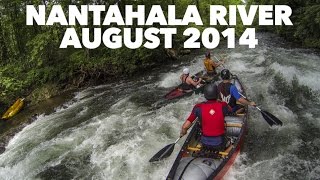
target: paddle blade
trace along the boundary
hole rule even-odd
[[[175,143],[171,143],[173,144],[170,144],[166,146],[163,148],[150,159],[149,162],[159,161],[170,156],[172,153],[173,152]]]
[[[273,115],[270,113],[266,111],[260,110],[262,111],[260,111],[262,115],[267,122],[270,126],[277,125],[283,126],[282,125],[283,123],[277,118]]]

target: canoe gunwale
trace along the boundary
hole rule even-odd
[[[247,129],[247,121],[249,113],[248,112],[248,106],[245,106],[245,111],[246,111],[245,115],[241,118],[242,122],[242,126],[240,130],[239,135],[235,136],[237,137],[234,143],[233,144],[234,146],[230,151],[227,156],[224,157],[218,167],[212,173],[212,174],[207,178],[211,180],[214,179],[222,179],[232,165],[234,163],[235,159],[239,153],[243,143]],[[198,120],[195,121],[197,121],[193,126],[183,145],[176,158],[166,179],[169,180],[173,180],[181,159],[186,152],[190,142],[195,135],[196,132],[197,134],[200,130],[199,125],[200,127]],[[242,84],[240,80],[236,77],[235,77],[239,84],[240,84],[244,94],[245,94],[243,85]]]

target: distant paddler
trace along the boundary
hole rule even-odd
[[[190,75],[190,71],[189,68],[185,68],[183,69],[183,73],[180,77],[180,79],[182,83],[180,86],[181,89],[185,91],[191,90],[197,88],[200,84],[202,80],[202,78],[198,78],[196,77],[192,78]]]
[[[216,62],[211,59],[211,55],[210,51],[207,51],[205,55],[204,64],[207,75],[208,76],[212,77],[213,76],[217,75],[216,68],[224,63],[224,60],[222,60],[218,62]]]

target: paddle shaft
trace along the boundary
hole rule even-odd
[[[248,100],[248,98],[241,93],[239,92],[240,95],[244,98]],[[262,111],[259,107],[255,106],[253,106],[261,112]]]
[[[257,106],[253,106],[258,110],[259,110],[262,115],[267,122],[270,126],[275,125],[281,125],[281,127],[283,123],[276,117],[270,113],[266,111],[264,111],[258,107]],[[244,98],[248,100],[248,98],[239,92],[240,95]],[[215,59],[219,61],[221,61],[216,57],[214,56]],[[222,68],[226,68],[222,65],[224,64],[220,64],[224,67]],[[230,73],[233,77],[234,75]]]
[[[178,138],[174,143],[175,145],[182,137],[182,136]]]
[[[169,156],[170,156],[173,151],[175,144],[184,136],[180,136],[174,143],[168,145],[163,148],[150,159],[149,162],[158,161]],[[191,125],[191,126],[195,124],[194,123],[197,121],[195,120]]]
[[[244,98],[248,100],[248,98],[241,93],[239,92],[240,95]],[[253,106],[261,112],[262,111],[259,107],[255,106]]]
[[[258,107],[257,106],[253,106],[258,110],[259,110],[262,115],[266,121],[267,121],[270,126],[274,125],[278,125],[282,126],[283,123],[276,117],[270,113],[266,111],[264,111]],[[247,97],[246,97],[242,94],[239,91],[239,93],[243,98],[247,99]]]
[[[166,156],[167,152],[169,152],[170,148],[169,148],[158,158],[161,159],[162,159],[165,154]],[[180,137],[172,144],[170,145],[174,147],[171,148],[174,148],[175,144],[182,138]]]
[[[220,62],[220,58],[219,60],[216,56],[212,56],[219,62]],[[221,66],[225,69],[226,69],[224,65],[222,63]]]
[[[244,98],[248,100],[248,98],[241,93],[239,92],[240,95]],[[256,107],[256,106],[255,105],[255,107]],[[258,109],[259,109],[259,108],[258,107]]]

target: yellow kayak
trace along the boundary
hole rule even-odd
[[[7,111],[3,114],[2,119],[8,119],[12,117],[18,113],[20,111],[24,104],[24,98],[19,98]]]

